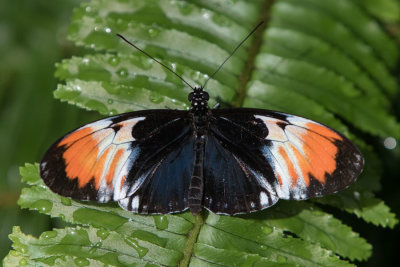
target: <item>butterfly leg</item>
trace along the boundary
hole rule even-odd
[[[204,176],[203,172],[204,166],[205,146],[206,136],[202,135],[197,137],[195,142],[194,149],[195,156],[194,157],[194,162],[193,171],[189,188],[189,194],[188,198],[190,211],[195,215],[201,212],[202,206],[203,195],[204,181]]]

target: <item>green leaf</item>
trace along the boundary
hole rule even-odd
[[[75,201],[53,193],[45,186],[39,175],[37,165],[27,164],[20,172],[27,176],[22,179],[32,185],[23,189],[19,202],[20,206],[59,218],[73,225],[82,225],[77,227],[53,230],[56,232],[44,232],[39,239],[24,235],[16,229],[10,237],[13,241],[15,250],[23,253],[24,257],[40,262],[48,257],[59,258],[65,256],[78,257],[113,265],[109,260],[124,255],[129,261],[151,263],[159,265],[175,266],[179,262],[186,259],[190,262],[193,254],[196,258],[195,262],[205,262],[228,266],[233,262],[247,264],[253,263],[257,265],[280,263],[284,266],[299,264],[303,266],[353,266],[345,261],[339,259],[333,252],[323,248],[330,246],[323,243],[323,239],[316,236],[312,243],[306,240],[312,240],[311,236],[305,235],[303,239],[286,236],[283,232],[285,228],[266,224],[274,221],[266,218],[260,222],[247,219],[215,215],[211,213],[204,213],[205,221],[186,213],[175,215],[149,216],[137,215],[110,204],[99,204]],[[333,249],[336,253],[353,258],[366,258],[370,250],[368,244],[346,228],[346,233],[351,235],[344,241],[349,245],[339,244],[344,240],[337,241],[336,246],[347,246],[352,244],[363,245],[350,255],[340,249]],[[83,246],[86,252],[79,254],[78,246]],[[63,250],[68,243],[68,254],[62,254]],[[113,254],[106,257],[102,254],[111,250]],[[337,222],[336,230],[345,229]],[[71,231],[78,233],[76,238],[71,237]],[[353,256],[363,252],[364,256]],[[111,247],[113,243],[122,245]],[[316,244],[321,240],[322,247]],[[127,252],[128,246],[134,247]],[[227,254],[219,254],[225,250]],[[100,245],[104,250],[98,249]]]
[[[360,5],[364,6],[369,12],[380,19],[385,21],[388,22],[398,22],[400,18],[400,9],[399,2],[395,0],[383,0],[379,1],[371,0],[352,0],[355,2]]]
[[[334,206],[354,214],[358,217],[366,221],[379,226],[394,228],[398,221],[395,214],[391,212],[389,207],[385,205],[385,204],[382,200],[375,198],[373,193],[368,191],[363,192],[353,191],[347,190],[334,195],[327,196],[321,199],[318,199],[318,202]]]
[[[212,245],[218,248],[227,248],[233,250],[243,251],[256,253],[271,260],[282,262],[298,263],[302,266],[354,266],[341,260],[333,253],[308,242],[299,239],[284,235],[282,231],[265,225],[261,223],[234,217],[220,216],[209,213],[204,225],[201,230],[197,242],[203,244]]]
[[[353,232],[351,228],[343,224],[337,219],[330,214],[324,212],[320,209],[310,204],[302,202],[296,202],[282,201],[274,207],[262,212],[249,216],[244,216],[244,218],[253,218],[269,226],[289,231],[306,240],[319,244],[323,247],[352,260],[366,260],[371,254],[372,246],[367,243],[365,239],[360,238],[358,234]]]
[[[380,160],[364,135],[400,138],[400,125],[391,113],[391,99],[398,91],[397,79],[391,73],[399,58],[399,50],[394,41],[381,27],[381,22],[370,16],[358,1],[279,0],[272,3],[268,1],[218,0],[170,1],[162,0],[92,0],[75,9],[67,36],[77,45],[85,48],[85,55],[64,60],[56,65],[56,77],[62,81],[53,94],[62,101],[107,115],[137,110],[159,108],[188,109],[187,95],[191,90],[175,75],[120,40],[115,34],[119,33],[167,65],[192,85],[201,86],[259,20],[268,18],[265,24],[232,57],[207,85],[211,106],[218,102],[224,107],[241,106],[278,110],[304,116],[324,123],[338,130],[353,140],[361,149],[366,159],[365,170],[356,183],[346,190],[330,196],[307,202],[281,202],[276,206],[259,213],[235,217],[219,216],[205,210],[195,218],[190,213],[156,216],[142,216],[123,210],[115,204],[100,204],[76,201],[52,193],[39,178],[38,165],[28,164],[21,169],[22,181],[28,185],[22,190],[19,206],[64,220],[70,226],[44,233],[38,238],[24,234],[16,227],[10,237],[14,243],[14,248],[4,260],[5,266],[26,265],[78,266],[82,265],[141,266],[262,266],[354,266],[346,260],[367,260],[371,254],[371,245],[349,227],[324,210],[326,205],[351,213],[365,221],[384,227],[392,227],[399,222],[382,200],[375,198],[374,193],[380,189]],[[387,8],[381,17],[390,16]],[[383,9],[388,0],[379,5]]]

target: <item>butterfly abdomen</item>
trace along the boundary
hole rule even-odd
[[[189,193],[188,198],[190,211],[194,214],[200,213],[202,208],[203,195],[204,181],[204,167],[205,145],[206,139],[205,135],[196,136],[196,140],[194,146],[194,160],[193,171],[190,183],[189,189]]]

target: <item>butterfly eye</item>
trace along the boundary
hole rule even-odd
[[[201,97],[203,100],[208,100],[210,97],[207,92],[202,92]]]
[[[194,97],[194,93],[192,91],[188,96],[188,100],[191,101],[192,101]]]

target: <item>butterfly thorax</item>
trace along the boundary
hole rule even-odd
[[[193,92],[192,92],[188,95],[188,99],[191,103],[191,106],[190,111],[193,117],[194,124],[198,127],[202,127],[206,125],[208,121],[208,114],[209,110],[208,103],[209,95],[207,92],[203,91],[203,87],[195,87]]]

